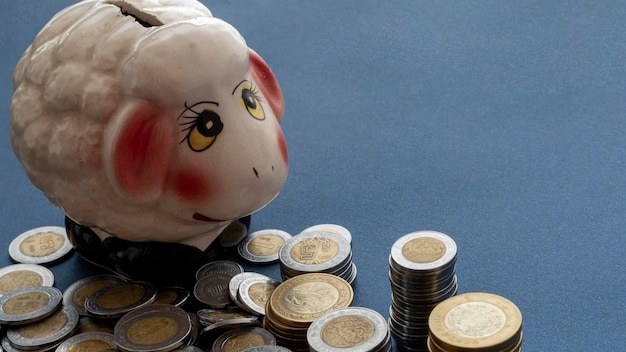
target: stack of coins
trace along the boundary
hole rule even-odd
[[[244,238],[238,245],[238,253],[246,261],[257,264],[267,264],[276,262],[278,259],[279,252],[284,243],[292,237],[288,232],[276,229],[267,229],[253,232]]]
[[[352,251],[350,242],[344,237],[338,234],[327,231],[308,231],[299,234],[286,241],[280,250],[279,255],[281,274],[282,279],[285,280],[306,273],[328,273],[342,278],[352,285],[357,273],[356,266],[352,260]]]
[[[433,231],[418,231],[402,236],[393,244],[389,260],[390,269],[389,276],[392,292],[392,300],[390,311],[389,326],[398,349],[406,351],[427,351],[428,327],[428,320],[430,313],[438,303],[456,294],[457,290],[457,281],[455,273],[455,264],[457,256],[457,248],[455,242],[448,236],[442,233]]]
[[[322,273],[309,273],[296,276],[283,282],[273,292],[267,303],[265,310],[266,314],[263,323],[264,328],[274,334],[278,345],[287,347],[295,352],[302,351],[308,352],[307,331],[310,325],[319,317],[333,310],[349,307],[353,301],[354,295],[352,287],[346,280],[334,275]]]
[[[390,333],[387,327],[387,323],[383,316],[376,312],[370,309],[361,307],[350,307],[332,311],[321,316],[314,321],[307,330],[307,339],[309,346],[311,352],[339,351],[350,352],[390,352],[392,348]]]
[[[520,311],[514,303],[498,295],[486,293],[467,293],[446,299],[430,313],[429,324],[430,333],[428,341],[428,351],[433,352],[464,352],[487,351],[510,352],[521,352],[522,336],[522,316]]]

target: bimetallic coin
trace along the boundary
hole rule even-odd
[[[350,231],[346,228],[340,225],[334,224],[317,224],[319,225],[314,225],[303,230],[301,233],[312,232],[318,231],[329,232],[337,234],[344,237],[350,244],[352,240],[352,236]]]
[[[169,304],[175,306],[181,306],[185,304],[190,296],[190,292],[186,288],[182,287],[164,287],[162,288],[158,288],[156,298],[154,304]]]
[[[0,269],[0,296],[4,295],[10,292],[21,288],[33,286],[53,286],[54,282],[54,275],[50,270],[43,266],[36,264],[14,264],[1,268]]]
[[[130,311],[153,303],[156,297],[156,289],[152,284],[144,282],[125,282],[105,287],[93,293],[85,302],[85,308],[88,313],[94,317],[115,319],[120,317]]]
[[[245,310],[244,306],[239,302],[238,298],[238,294],[239,286],[243,280],[253,277],[257,277],[268,278],[268,277],[262,274],[254,272],[243,272],[236,275],[231,278],[229,282],[229,294],[231,301],[235,303],[239,307]]]
[[[353,289],[347,281],[334,275],[321,273],[311,273],[299,275],[284,282],[275,289],[268,302],[268,306],[270,306],[277,319],[287,324],[296,326],[304,324],[307,326],[317,318],[329,311],[350,306],[354,297]]]
[[[51,226],[46,226],[33,229],[25,232],[17,236],[11,243],[9,247],[9,254],[14,261],[19,263],[38,264],[50,264],[62,259],[71,252],[73,248],[63,227]]]
[[[418,231],[402,236],[392,245],[391,256],[394,262],[409,270],[430,270],[439,268],[453,260],[456,256],[457,250],[456,244],[452,238],[442,233],[434,231]]]
[[[503,297],[488,293],[474,292],[454,296],[442,302],[433,309],[429,318],[430,339],[433,344],[447,350],[459,350],[508,351],[520,344],[522,333],[522,314],[515,304]]]
[[[352,250],[350,244],[341,236],[334,233],[333,232],[312,232],[302,233],[293,237],[282,246],[279,255],[281,274],[281,278],[284,280],[306,273],[326,273],[338,276],[347,281],[352,282],[356,276],[356,268],[353,264],[352,259]]]
[[[307,333],[307,340],[310,347],[311,351],[326,352],[341,350],[347,352],[353,352],[378,351],[386,349],[389,341],[388,335],[387,322],[383,316],[371,309],[359,307],[350,307],[332,311],[325,314],[316,319],[309,327]]]
[[[242,352],[292,352],[291,350],[285,347],[276,345],[262,345],[258,346],[252,347],[239,351]]]
[[[231,303],[229,291],[229,283],[232,277],[228,274],[215,273],[204,276],[195,283],[193,293],[197,300],[214,309],[219,309],[227,307]]]
[[[109,320],[95,319],[91,317],[81,317],[74,331],[74,335],[87,332],[103,332],[113,334],[114,332],[114,325],[115,321]]]
[[[259,327],[248,327],[228,331],[217,338],[213,344],[212,349],[213,352],[228,352],[241,351],[242,349],[264,345],[276,345],[276,339],[271,333],[264,329]]]
[[[242,303],[246,310],[254,314],[261,315],[265,315],[265,306],[271,295],[276,288],[280,283],[280,282],[271,278],[255,277],[244,279],[239,286],[238,293],[238,300]]]
[[[218,240],[221,246],[227,248],[236,246],[246,237],[248,229],[241,221],[235,220],[228,225],[224,231],[219,235]]]
[[[134,310],[123,316],[118,322],[115,327],[114,337],[119,349],[128,352],[148,352],[152,351],[157,352],[169,351],[183,345],[191,333],[192,325],[189,315],[181,308],[166,304],[154,304]]]
[[[219,260],[217,261],[209,262],[197,270],[196,275],[196,280],[200,280],[201,278],[210,274],[220,274],[227,275],[232,277],[240,273],[244,272],[243,268],[240,264],[233,261],[227,260]]]
[[[63,294],[63,304],[73,306],[81,316],[87,316],[89,315],[85,308],[85,302],[91,295],[102,288],[125,282],[127,281],[118,276],[105,274],[103,275],[96,275],[77,280],[67,288]]]
[[[88,332],[75,335],[69,338],[59,345],[55,351],[56,352],[93,351],[103,351],[111,349],[116,349],[117,345],[112,334],[101,332]]]
[[[238,252],[241,257],[246,260],[253,263],[270,263],[278,261],[279,257],[279,252],[284,243],[292,237],[290,234],[285,231],[276,229],[267,229],[253,232],[247,236],[238,246]]]
[[[62,295],[60,291],[54,287],[40,286],[35,286],[18,289],[0,297],[0,324],[15,325],[19,325],[31,323],[41,320],[51,315],[61,306],[62,300]]]
[[[8,329],[6,335],[10,343],[15,347],[20,349],[29,350],[55,345],[70,335],[78,324],[79,316],[75,309],[70,306],[63,306],[62,308],[46,318],[42,320],[32,323],[15,327]]]

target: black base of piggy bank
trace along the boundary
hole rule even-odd
[[[160,286],[180,286],[192,288],[195,282],[195,273],[203,265],[211,261],[224,258],[227,252],[216,240],[204,252],[192,246],[176,243],[148,242],[134,242],[112,237],[106,239],[102,241],[91,228],[79,224],[65,216],[65,225],[68,237],[77,252],[87,261],[110,270],[129,279],[148,282]],[[248,228],[250,224],[250,216],[239,220]]]

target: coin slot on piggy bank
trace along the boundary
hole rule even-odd
[[[67,233],[78,253],[88,260],[134,279],[170,283],[192,278],[196,268],[218,257],[221,251],[219,237],[234,222],[247,231],[251,215],[274,199],[284,187],[288,171],[287,147],[280,125],[284,112],[282,92],[273,72],[259,54],[249,48],[239,32],[229,24],[213,16],[210,10],[196,0],[166,1],[140,0],[92,0],[80,2],[61,11],[41,30],[17,64],[13,79],[15,89],[11,107],[11,139],[13,148],[32,183],[66,214]],[[230,238],[220,243],[237,243]]]

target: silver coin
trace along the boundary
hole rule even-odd
[[[239,344],[245,341],[245,342],[249,343],[252,338],[254,341],[261,340],[263,345],[276,345],[276,338],[268,331],[259,327],[246,327],[228,331],[218,337],[212,345],[212,352],[223,352],[231,350],[224,347],[230,343],[238,343],[234,341],[240,340]],[[243,336],[245,340],[241,340]]]
[[[245,308],[239,300],[238,297],[238,293],[239,287],[242,281],[248,278],[255,277],[269,278],[262,274],[254,272],[243,272],[232,277],[229,283],[229,295],[231,300],[240,308],[245,309]]]
[[[217,261],[209,262],[198,269],[195,276],[197,281],[201,279],[201,278],[210,274],[223,274],[232,277],[244,271],[243,267],[238,263],[233,261],[227,260],[219,260]]]
[[[45,227],[39,227],[25,232],[17,236],[9,245],[9,255],[15,262],[31,264],[50,264],[58,261],[66,257],[73,249],[73,247],[67,236],[66,231],[63,227],[53,226],[47,226]]]
[[[105,332],[85,332],[72,336],[60,344],[54,352],[84,351],[98,351],[112,349],[116,349],[117,345],[113,335]]]
[[[115,327],[114,337],[119,350],[130,352],[160,352],[169,351],[181,346],[185,343],[186,339],[190,337],[192,329],[192,323],[188,314],[181,308],[166,304],[152,304],[132,311],[123,316],[117,323]]]
[[[377,351],[385,346],[388,334],[387,322],[383,316],[375,311],[368,308],[358,307],[349,307],[332,311],[321,316],[312,322],[307,331],[307,341],[311,351],[326,352],[341,350],[346,352]]]
[[[37,264],[14,264],[0,268],[0,297],[10,292],[21,288],[35,286],[46,286],[51,287],[54,283],[54,274],[47,268]]]
[[[291,350],[285,347],[276,345],[259,345],[261,346],[256,346],[244,349],[239,352],[292,352]]]
[[[78,323],[79,315],[77,311],[71,306],[63,306],[61,309],[44,319],[27,325],[22,325],[18,327],[13,327],[7,330],[6,335],[10,343],[15,347],[20,349],[29,350],[51,346],[59,343],[73,332]]]
[[[248,232],[247,227],[241,221],[236,220],[231,222],[221,234],[219,235],[218,240],[221,246],[227,248],[237,246],[246,236]]]
[[[343,237],[351,244],[352,239],[352,235],[350,231],[346,228],[340,225],[334,224],[317,224],[319,225],[314,225],[305,229],[300,232],[302,233],[320,231],[329,232],[337,234]]]
[[[63,293],[63,304],[74,307],[81,316],[87,316],[89,315],[85,308],[85,303],[88,297],[100,289],[120,283],[126,282],[124,279],[118,276],[109,274],[104,274],[102,275],[95,275],[80,279],[70,285]]]
[[[15,325],[23,325],[41,320],[51,315],[61,306],[62,300],[62,296],[61,291],[53,287],[41,286],[34,286],[18,289],[0,297],[0,324]]]
[[[324,272],[331,271],[346,264],[351,257],[351,246],[342,236],[328,232],[308,232],[294,236],[283,245],[279,253],[279,257],[281,264],[281,269],[289,269],[293,271],[301,273],[310,272]]]
[[[430,270],[440,268],[448,263],[456,257],[457,247],[453,239],[442,233],[434,231],[418,231],[404,235],[393,243],[391,250],[391,257],[394,262],[409,270]],[[424,253],[416,253],[415,256],[426,259],[418,260],[412,260],[412,258],[407,257],[406,253],[415,253],[414,249],[422,250]],[[424,241],[423,245],[421,244],[415,248],[411,248],[411,244],[415,243],[418,241]],[[432,247],[439,246],[436,248]]]
[[[85,302],[85,309],[91,316],[108,319],[113,319],[118,318],[130,311],[153,303],[156,298],[156,289],[152,284],[144,282],[124,282],[102,288],[89,296]]]
[[[204,327],[223,321],[228,320],[242,318],[249,318],[258,319],[257,316],[242,310],[238,309],[224,309],[220,310],[210,309],[201,309],[196,312],[197,319],[199,324]]]
[[[232,277],[228,274],[214,273],[213,274],[209,274],[199,279],[194,286],[193,293],[197,300],[214,309],[221,309],[226,307],[232,303],[230,299],[229,288],[229,283]]]
[[[265,315],[265,306],[275,288],[280,284],[280,282],[268,277],[265,278],[261,277],[253,277],[243,280],[239,286],[238,293],[238,300],[245,306],[247,311],[254,314],[261,315]]]
[[[276,229],[267,229],[254,232],[245,237],[238,247],[238,252],[241,257],[246,260],[253,263],[270,263],[278,261],[280,249],[284,243],[292,237],[288,232]]]
[[[154,304],[168,304],[179,307],[185,304],[188,300],[190,296],[190,291],[183,287],[171,286],[173,287],[163,287],[157,289],[157,293]]]

